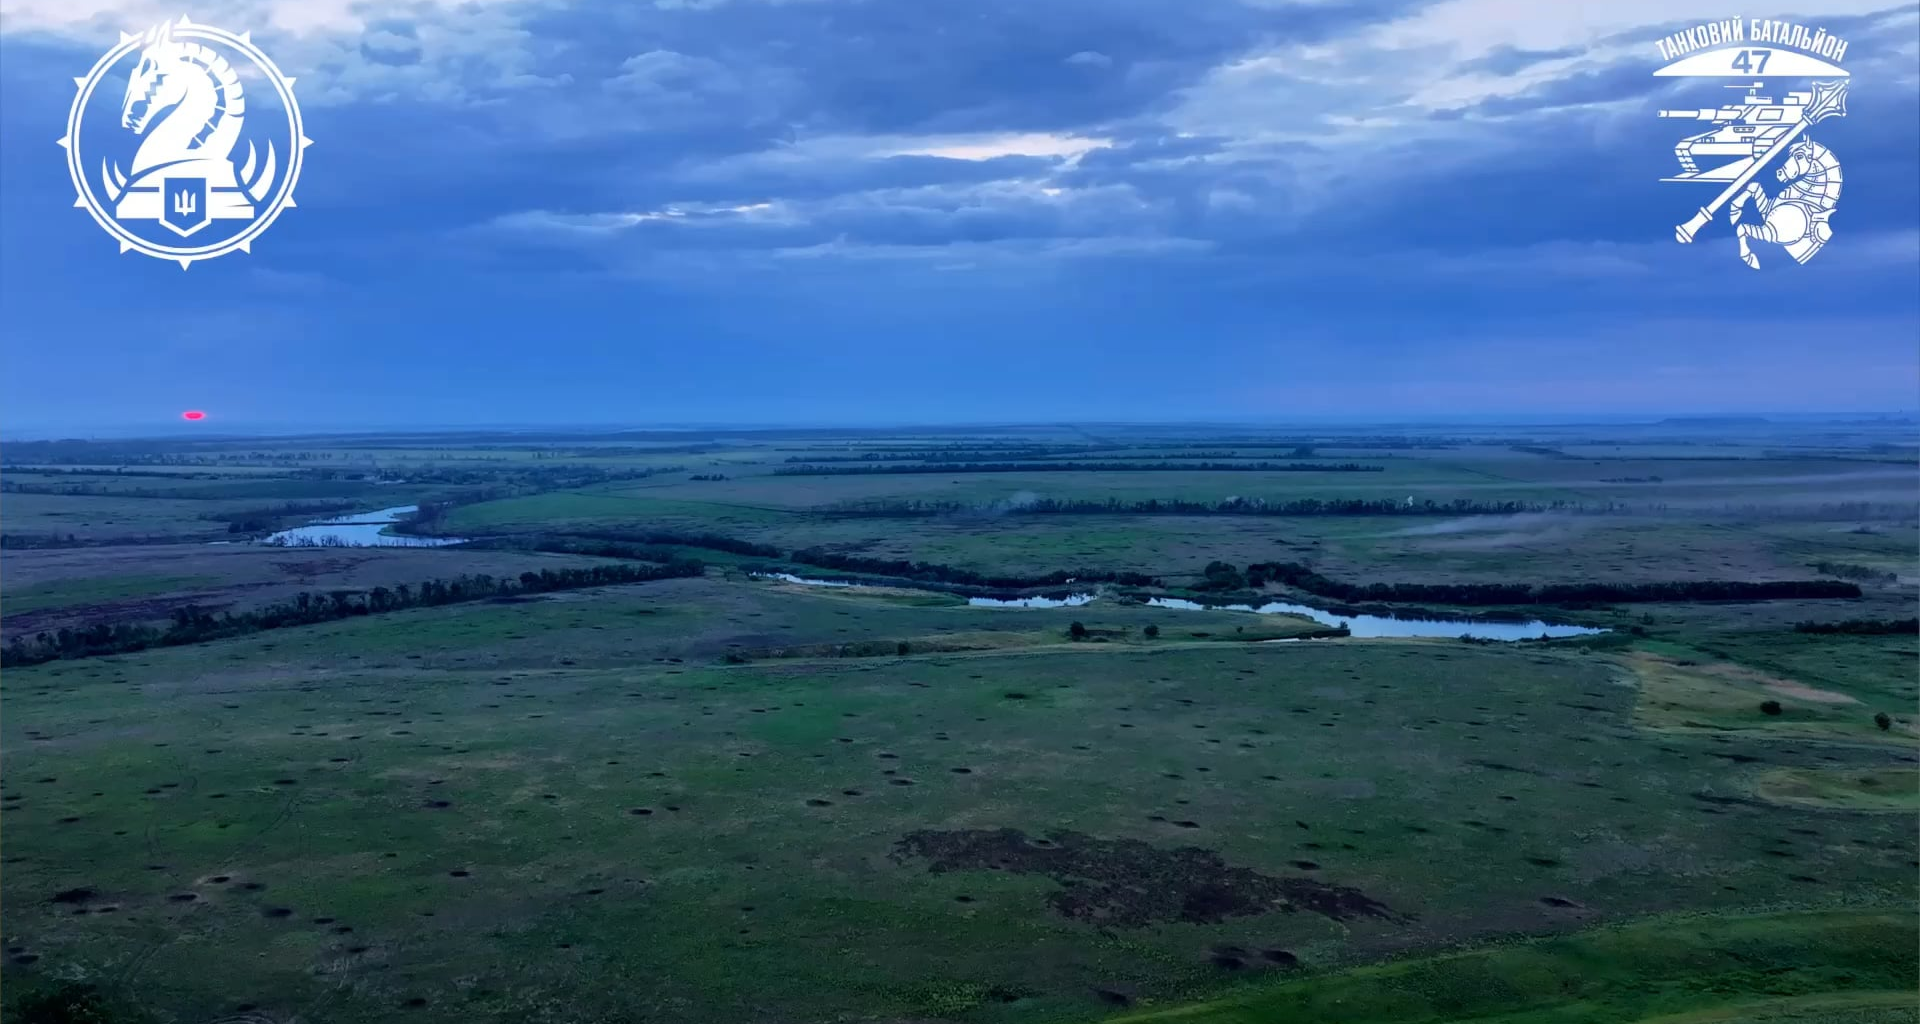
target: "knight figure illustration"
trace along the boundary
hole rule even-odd
[[[1734,200],[1730,216],[1736,228],[1739,257],[1750,267],[1758,270],[1759,262],[1748,241],[1752,239],[1779,244],[1798,262],[1804,264],[1833,236],[1828,220],[1839,199],[1843,176],[1838,159],[1825,147],[1805,137],[1793,144],[1784,163],[1775,174],[1786,186],[1770,199],[1760,184],[1748,183],[1745,191]],[[1749,201],[1760,219],[1757,223],[1744,219]]]

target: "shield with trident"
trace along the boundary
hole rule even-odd
[[[168,177],[163,179],[161,222],[184,238],[206,226],[211,220],[208,183],[206,177]]]

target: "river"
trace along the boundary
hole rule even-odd
[[[405,505],[362,513],[323,519],[306,525],[274,533],[256,542],[270,546],[297,547],[439,547],[466,542],[464,538],[417,537],[385,532],[387,528],[403,521],[418,511],[418,505]]]
[[[1523,622],[1492,622],[1462,619],[1409,618],[1372,615],[1342,615],[1306,605],[1283,602],[1252,604],[1208,605],[1178,598],[1154,597],[1147,601],[1148,606],[1178,611],[1231,611],[1254,614],[1281,614],[1305,617],[1330,627],[1346,627],[1354,638],[1407,637],[1473,638],[1496,641],[1575,637],[1605,633],[1605,629],[1532,620]],[[1077,593],[1059,597],[995,598],[969,597],[968,606],[986,608],[1051,608],[1080,607],[1097,600],[1093,593]],[[846,587],[859,585],[851,582],[807,578],[786,573],[760,574],[807,585]]]

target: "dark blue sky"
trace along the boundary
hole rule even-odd
[[[74,200],[60,148],[73,82],[117,36],[182,12],[145,1],[7,0],[0,40],[0,427],[70,429],[168,422],[183,408],[206,408],[222,426],[490,423],[1280,418],[1344,414],[1527,414],[1910,410],[1920,405],[1920,6],[1868,0],[1799,0],[1798,9],[1685,7],[1665,0],[1290,2],[1279,0],[718,0],[354,3],[349,0],[222,0],[186,13],[253,38],[297,77],[311,138],[298,201],[248,253],[181,268],[117,249]],[[1657,79],[1654,40],[1687,24],[1730,15],[1791,18],[1848,38],[1849,115],[1816,130],[1847,170],[1834,242],[1806,267],[1764,244],[1758,273],[1739,264],[1724,218],[1689,248],[1670,231],[1715,190],[1663,183],[1684,127],[1651,112],[1719,103],[1718,82]]]

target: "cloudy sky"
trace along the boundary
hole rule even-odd
[[[163,422],[195,407],[230,425],[327,425],[1260,418],[1372,415],[1911,410],[1920,405],[1920,5],[1874,0],[1791,0],[1795,8],[1668,0],[486,0],[0,1],[0,425],[80,427]],[[117,249],[74,201],[58,140],[78,76],[119,36],[180,14],[252,36],[298,83],[310,138],[298,201],[248,253],[181,267]],[[1786,17],[1849,39],[1850,113],[1815,132],[1846,166],[1834,242],[1806,267],[1762,244],[1760,272],[1739,264],[1724,219],[1688,248],[1671,231],[1715,190],[1662,182],[1684,128],[1652,111],[1720,103],[1719,82],[1657,79],[1654,39],[1702,20]]]

